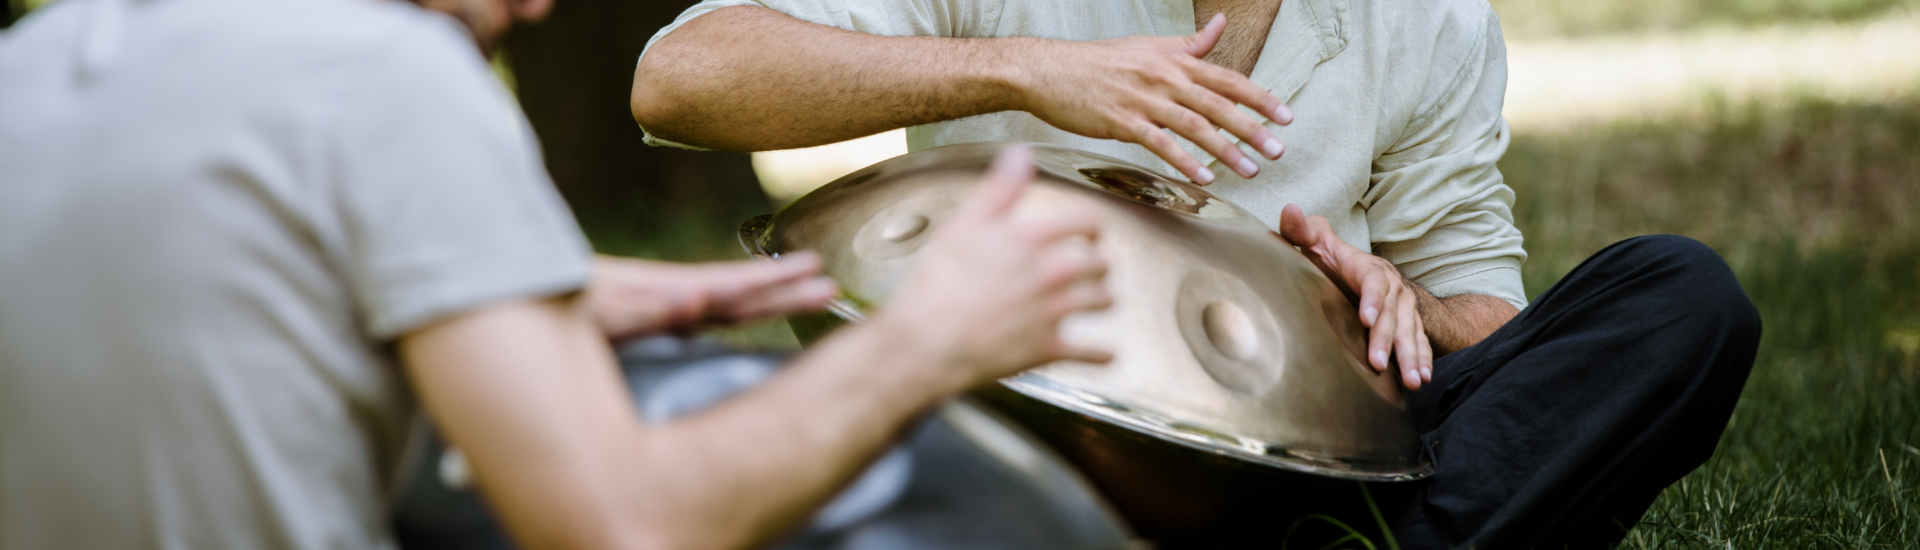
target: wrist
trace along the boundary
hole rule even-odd
[[[1043,71],[1034,65],[1041,56],[1036,54],[1047,49],[1049,40],[1036,38],[994,38],[972,41],[981,49],[979,57],[990,61],[977,67],[977,73],[971,78],[981,85],[981,89],[987,90],[987,112],[1014,111],[1030,111],[1038,77]]]
[[[887,358],[888,383],[900,389],[925,394],[925,398],[931,402],[964,390],[972,385],[973,381],[956,348],[949,340],[931,331],[923,318],[897,315],[883,309],[856,328],[872,342],[866,346],[880,357]]]

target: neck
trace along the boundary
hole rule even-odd
[[[1249,76],[1257,63],[1265,41],[1281,5],[1281,0],[1194,0],[1195,30],[1204,25],[1216,12],[1227,16],[1227,26],[1221,38],[1204,60]]]

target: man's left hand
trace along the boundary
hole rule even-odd
[[[1389,367],[1390,355],[1398,363],[1403,381],[1408,389],[1416,390],[1431,379],[1433,353],[1418,308],[1418,293],[1390,261],[1365,252],[1344,242],[1335,234],[1327,220],[1320,216],[1308,216],[1297,205],[1288,205],[1283,210],[1280,223],[1280,234],[1283,239],[1300,248],[1315,265],[1353,298],[1357,298],[1360,320],[1369,328],[1368,363],[1378,372],[1385,372]]]
[[[808,251],[788,255],[774,262],[748,261],[700,264],[680,264],[604,256],[597,257],[586,293],[587,309],[610,339],[619,340],[652,333],[689,331],[706,326],[735,324],[821,308],[838,293],[833,281],[819,275],[820,259]]]

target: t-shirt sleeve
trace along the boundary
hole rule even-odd
[[[1439,80],[1436,90],[1392,149],[1378,157],[1364,202],[1374,252],[1394,263],[1404,274],[1438,296],[1476,294],[1496,297],[1523,308],[1526,302],[1520,269],[1526,257],[1520,232],[1512,222],[1513,192],[1504,183],[1496,164],[1507,148],[1511,136],[1501,113],[1506,77],[1505,50],[1498,23],[1490,9],[1467,19],[1461,40],[1443,41],[1429,78]]]
[[[425,32],[416,30],[382,51],[344,97],[330,136],[332,200],[341,243],[334,254],[349,281],[366,330],[376,339],[392,339],[446,315],[494,303],[550,296],[580,289],[588,276],[592,253],[544,169],[530,127],[513,101],[474,50],[470,41],[442,17],[423,15]]]
[[[640,59],[660,40],[696,17],[727,7],[750,6],[768,8],[805,21],[846,30],[882,36],[974,37],[993,31],[1003,2],[988,0],[705,0],[687,10],[648,40]],[[702,150],[706,149],[657,137],[642,127],[645,142],[650,145]]]

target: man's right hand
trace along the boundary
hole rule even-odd
[[[759,6],[733,6],[696,17],[652,46],[637,66],[630,104],[637,122],[658,137],[721,150],[756,151],[817,146],[893,129],[1004,111],[1025,111],[1060,129],[1093,138],[1112,139],[1141,144],[1199,184],[1212,183],[1215,174],[1182,148],[1165,128],[1192,141],[1244,177],[1253,177],[1259,166],[1217,130],[1223,128],[1270,158],[1278,159],[1284,148],[1258,117],[1289,125],[1293,115],[1281,100],[1240,73],[1203,61],[1225,31],[1225,17],[1215,17],[1199,33],[1184,37],[1139,36],[1092,42],[1028,38],[969,39],[919,36],[882,36],[811,23]],[[1250,116],[1235,105],[1246,105],[1262,117]]]
[[[1223,128],[1272,159],[1280,158],[1285,148],[1261,123],[1235,107],[1243,104],[1282,125],[1292,122],[1292,112],[1281,100],[1243,75],[1202,60],[1217,43],[1226,25],[1225,17],[1217,14],[1199,33],[1185,37],[1130,37],[1092,42],[1038,41],[1018,58],[1026,76],[1019,87],[1025,100],[1022,109],[1058,128],[1089,137],[1120,140],[1143,145],[1200,185],[1210,184],[1216,176],[1161,129],[1169,129],[1203,148],[1244,178],[1258,174],[1257,164],[1217,131]]]
[[[948,369],[955,390],[1015,374],[1022,370],[1059,359],[1103,363],[1111,359],[1109,352],[1072,346],[1059,338],[1058,325],[1067,314],[1107,307],[1112,302],[1103,281],[1108,266],[1093,246],[1101,225],[1097,214],[1089,208],[1056,208],[1035,219],[1014,216],[1015,206],[1034,177],[1031,150],[1017,144],[1004,150],[996,159],[978,190],[935,230],[915,266],[894,293],[894,298],[872,319],[940,360],[933,367]]]

